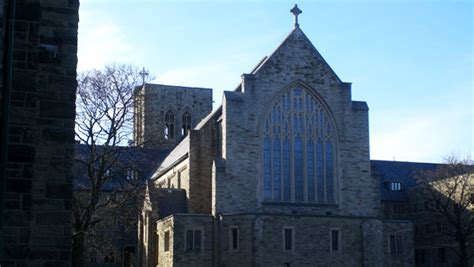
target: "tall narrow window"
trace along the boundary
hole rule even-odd
[[[169,111],[166,112],[165,117],[164,136],[165,139],[170,140],[174,139],[175,120],[173,112],[169,110]]]
[[[335,203],[337,198],[336,161],[335,130],[329,112],[310,90],[300,87],[293,87],[276,99],[263,121],[262,152],[263,200],[271,202],[316,203]]]
[[[169,251],[170,245],[170,233],[169,231],[165,231],[164,236],[164,251]]]
[[[182,120],[181,135],[185,137],[191,128],[191,117],[190,113],[186,111],[182,116]]]
[[[160,242],[160,238],[159,234],[157,234],[156,239],[156,262],[159,262],[159,256]]]
[[[446,263],[446,249],[444,247],[440,247],[439,249],[438,247],[438,262],[444,263],[445,261]]]
[[[340,229],[331,229],[330,234],[330,241],[331,251],[339,251],[341,250],[341,246],[340,241],[341,243],[341,238]]]
[[[186,251],[189,252],[193,250],[194,241],[193,241],[194,239],[193,234],[194,236],[194,231],[192,230],[187,230],[186,233]]]
[[[403,254],[403,239],[402,235],[389,235],[390,248],[390,252],[392,255],[395,254]]]
[[[231,227],[230,230],[230,234],[229,232],[230,238],[230,242],[229,246],[231,251],[238,251],[239,249],[239,229],[236,227]]]
[[[286,251],[295,249],[294,248],[294,229],[290,227],[285,227],[283,230],[283,249]]]
[[[185,251],[188,252],[200,252],[202,248],[202,231],[200,230],[193,229],[189,229],[185,231]]]

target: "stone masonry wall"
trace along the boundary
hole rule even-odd
[[[383,221],[383,236],[384,234],[383,242],[384,266],[414,266],[414,239],[413,226],[412,222],[408,221]],[[390,235],[400,236],[402,240],[401,250],[392,251],[390,240]]]
[[[212,169],[215,147],[215,125],[214,120],[211,120],[199,130],[192,130],[190,134],[190,186],[191,190],[190,197],[190,205],[194,207],[194,212],[207,214],[211,213],[212,194],[211,189]]]
[[[188,266],[199,267],[212,266],[213,252],[213,217],[209,215],[196,215],[176,214],[157,222],[157,232],[159,236],[159,248],[158,252],[159,266]],[[186,251],[185,240],[186,242],[185,234],[187,230],[201,230],[202,234],[202,249],[199,251]],[[170,251],[164,251],[164,235],[166,231],[170,231]]]
[[[363,225],[368,218],[356,218],[332,216],[308,216],[273,214],[222,214],[215,217],[207,215],[190,215],[180,214],[173,216],[174,222],[172,226],[168,223],[169,218],[159,221],[158,228],[160,234],[167,229],[172,229],[174,237],[173,251],[163,253],[161,240],[160,243],[160,263],[168,267],[172,257],[175,266],[282,266],[288,265],[296,266],[380,266],[380,262],[365,262],[364,258],[382,259],[382,249],[372,249],[376,247],[382,247],[382,221],[372,225],[371,230],[379,234],[381,238],[372,240],[372,247],[364,248],[363,243]],[[186,229],[200,229],[204,232],[203,250],[199,252],[185,252],[185,233]],[[293,229],[294,235],[293,250],[284,250],[283,227],[289,227]],[[331,229],[340,229],[340,251],[331,251],[331,242],[330,233]],[[231,228],[238,228],[238,250],[231,249]]]
[[[5,178],[5,204],[0,255],[0,266],[70,266],[71,232],[72,164],[73,162],[75,105],[77,52],[78,1],[17,0],[13,60],[13,77],[10,103],[11,107],[8,143],[7,174]]]
[[[146,84],[144,90],[144,110],[143,129],[144,145],[158,145],[162,148],[172,148],[182,140],[181,130],[182,124],[182,116],[187,110],[191,115],[191,124],[193,128],[207,115],[212,111],[212,89],[206,88],[185,87],[153,84]],[[174,117],[174,138],[168,140],[164,138],[165,115],[168,110],[173,111]]]
[[[380,213],[380,194],[377,181],[370,176],[368,118],[368,110],[365,103],[352,101],[350,84],[341,82],[301,31],[297,28],[255,73],[243,75],[241,90],[237,92],[225,92],[223,103],[223,156],[226,168],[216,178],[216,212],[253,212],[262,210],[262,164],[261,160],[262,146],[262,138],[260,132],[263,116],[274,98],[290,85],[296,82],[303,84],[323,99],[325,104],[334,118],[338,137],[336,145],[336,187],[337,205],[323,207],[333,214],[376,217]]]
[[[186,190],[187,196],[189,198],[190,181],[189,176],[189,159],[186,159],[180,162],[175,166],[166,172],[160,175],[153,183],[158,188],[171,188],[182,189]]]

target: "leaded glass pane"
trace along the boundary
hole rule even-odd
[[[304,201],[304,192],[303,171],[303,148],[302,141],[300,137],[296,137],[294,144],[294,165],[295,187],[295,200],[296,202],[300,202]]]
[[[264,149],[263,153],[264,165],[263,169],[264,175],[264,199],[267,200],[271,200],[272,198],[271,185],[271,143],[270,138],[265,138],[264,141]]]
[[[318,202],[324,202],[325,200],[325,192],[324,179],[323,150],[322,142],[319,140],[317,143],[316,152],[317,150],[317,196]]]
[[[314,145],[312,141],[308,141],[307,146],[307,159],[306,157],[307,162],[306,166],[307,170],[307,201],[310,202],[315,202],[315,183],[314,162]]]
[[[290,146],[289,141],[287,138],[284,140],[283,147],[283,170],[284,188],[283,192],[284,192],[283,200],[286,201],[291,201],[291,178],[290,165],[291,167],[290,158]]]
[[[281,147],[280,140],[276,139],[273,144],[273,183],[274,192],[273,199],[277,201],[281,201]]]
[[[327,197],[327,201],[332,203],[333,201],[334,203],[334,196],[333,175],[333,161],[332,148],[332,144],[328,142],[327,144],[326,142],[326,171]]]
[[[304,202],[335,202],[334,157],[334,133],[331,122],[328,118],[325,110],[311,92],[302,88],[296,87],[283,94],[275,103],[263,123],[263,192],[265,200]]]

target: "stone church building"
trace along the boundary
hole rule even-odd
[[[292,11],[295,15],[295,27],[274,52],[263,60],[248,74],[243,74],[241,84],[233,91],[225,91],[220,106],[203,118],[203,114],[211,110],[211,90],[200,88],[169,87],[161,85],[145,84],[136,94],[137,105],[135,126],[136,144],[146,146],[149,129],[162,145],[176,146],[155,171],[148,183],[139,222],[138,262],[142,266],[413,266],[413,227],[410,221],[382,220],[380,181],[370,175],[368,108],[366,102],[351,100],[351,83],[342,81],[323,58],[299,26],[297,17],[300,11],[296,6]],[[145,112],[153,106],[154,113]],[[152,100],[153,95],[162,101]]]

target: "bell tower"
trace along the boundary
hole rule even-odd
[[[136,88],[134,95],[134,145],[138,146],[154,148],[170,149],[177,145],[188,133],[190,129],[194,128],[204,117],[212,111],[212,89],[208,88],[188,87],[146,83],[144,85]]]

